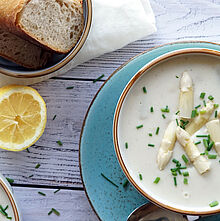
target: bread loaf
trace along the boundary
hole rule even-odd
[[[0,26],[6,28],[10,31],[23,37],[29,37],[33,40],[56,52],[61,53],[67,53],[72,49],[79,39],[81,35],[83,28],[83,11],[82,4],[80,0],[0,0]]]
[[[42,68],[46,64],[49,57],[50,57],[50,53],[49,53],[45,51],[41,48],[15,35],[1,29],[0,30],[0,56],[1,56],[14,62],[28,68],[35,69]]]

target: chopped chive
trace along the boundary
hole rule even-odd
[[[206,113],[206,110],[202,110],[201,109],[200,114],[202,114],[202,115]]]
[[[197,109],[202,106],[200,105],[199,105],[194,108]]]
[[[126,142],[125,144],[125,148],[128,149],[128,143]]]
[[[187,157],[183,154],[182,157],[183,161],[187,164],[189,161]]]
[[[178,111],[174,114],[178,115],[180,112],[181,111]]]
[[[166,118],[166,117],[163,113],[162,116],[165,120]]]
[[[55,194],[61,190],[59,189],[58,189],[54,191],[54,195]]]
[[[154,181],[155,185],[156,183],[157,185],[160,180],[160,177],[156,177],[156,179]]]
[[[166,108],[161,108],[161,111],[167,113],[171,112],[170,111],[167,105]]]
[[[202,141],[199,141],[193,144],[197,145],[201,143],[201,142]]]
[[[177,182],[176,177],[173,177],[174,181],[174,185],[177,186]]]
[[[69,86],[71,87],[66,87],[67,90],[72,89],[75,87],[73,86]]]
[[[215,114],[215,118],[217,118],[218,112],[216,109]]]
[[[178,119],[177,118],[176,121],[178,127],[179,125]]]
[[[172,161],[172,162],[176,164],[180,162],[174,158]]]
[[[195,118],[196,116],[196,110],[192,110],[191,117],[191,118]]]
[[[148,144],[149,147],[155,147],[155,145],[153,144]]]
[[[37,169],[41,166],[39,163],[34,167]]]
[[[215,98],[211,95],[209,96],[208,97],[209,100],[213,100]]]
[[[34,176],[34,175],[33,174],[28,177],[30,178]]]
[[[182,174],[179,168],[178,168],[177,172],[181,175]]]
[[[216,159],[217,157],[218,156],[213,154],[211,155],[212,154],[208,155],[208,159]]]
[[[196,135],[196,137],[205,138],[203,137],[208,137],[208,135]]]
[[[128,186],[129,182],[127,179],[123,182],[123,188],[126,188]]]
[[[171,170],[170,168],[171,172],[175,172],[179,169],[177,168],[171,168]]]
[[[140,125],[136,126],[136,129],[139,129],[143,127],[143,125]]]
[[[200,153],[200,155],[206,155],[206,153]]]
[[[48,215],[51,215],[53,211],[51,209],[48,213]]]
[[[103,174],[104,173],[100,173],[102,174],[100,175],[113,185],[118,188],[120,186],[117,185]]]
[[[43,196],[46,196],[46,194],[42,192],[39,192],[37,193]]]
[[[177,173],[176,172],[172,172],[172,173],[173,176],[177,176]]]
[[[205,139],[203,139],[203,143],[206,148],[208,148],[208,141]]]
[[[29,149],[27,147],[26,151],[29,153],[30,153]]]
[[[59,139],[58,141],[55,142],[60,146],[64,145],[63,144]]]
[[[152,106],[150,109],[150,112],[154,112],[154,108]]]
[[[143,180],[142,174],[139,174],[139,179],[142,180]]]
[[[51,211],[58,216],[60,216],[60,212],[53,208],[52,207]]]
[[[209,152],[211,150],[214,145],[214,144],[213,140],[210,144],[209,142],[209,145],[207,149]]]
[[[6,177],[7,180],[10,184],[14,183],[14,179],[13,179]]]
[[[187,169],[187,167],[180,167],[177,169]]]
[[[186,184],[188,184],[188,179],[186,178],[185,177],[183,183]]]
[[[200,95],[200,98],[203,99],[204,99],[204,98],[206,94],[207,93],[202,92]]]
[[[219,106],[219,104],[214,104],[214,108],[218,108]]]
[[[187,171],[185,172],[183,172],[183,176],[185,177],[189,176],[189,172]]]
[[[156,135],[160,134],[159,133],[160,128],[158,126],[156,130]]]
[[[214,207],[218,205],[219,205],[218,201],[214,201],[209,204],[210,207]]]
[[[208,157],[209,154],[207,150],[205,150],[205,155],[207,155]]]
[[[179,78],[179,76],[176,76],[176,78]]]
[[[5,212],[7,210],[9,206],[7,205],[4,209]]]
[[[147,134],[152,137],[152,133]]]
[[[145,86],[143,88],[143,92],[146,93],[147,93],[147,90]]]
[[[55,120],[55,119],[57,115],[54,115],[53,119],[51,120]]]
[[[208,134],[208,143],[210,143],[210,134]]]
[[[206,102],[207,101],[203,100],[203,103],[206,108]]]
[[[103,78],[104,77],[104,73],[103,75],[99,76],[97,79],[93,80],[93,84],[94,83]]]

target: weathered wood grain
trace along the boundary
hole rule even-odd
[[[62,190],[54,194],[55,189],[43,189],[33,188],[15,187],[13,188],[17,202],[18,200],[20,210],[24,221],[98,221],[98,219],[90,206],[88,201],[83,191],[66,190]],[[60,216],[56,216],[54,213],[48,216],[48,212],[52,209],[50,208],[55,208],[60,212]],[[39,191],[45,193],[46,196],[39,195],[38,193]]]

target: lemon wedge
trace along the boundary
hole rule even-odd
[[[46,125],[46,105],[43,99],[37,91],[31,87],[14,85],[9,85],[4,87],[0,88],[0,148],[12,151],[20,151],[25,149],[29,147],[37,141],[43,133]]]

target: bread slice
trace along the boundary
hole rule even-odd
[[[7,31],[0,29],[0,56],[1,56],[16,63],[25,67],[33,69],[37,69],[41,68],[46,65],[47,62],[49,57],[50,57],[50,53],[47,52],[41,48]]]

